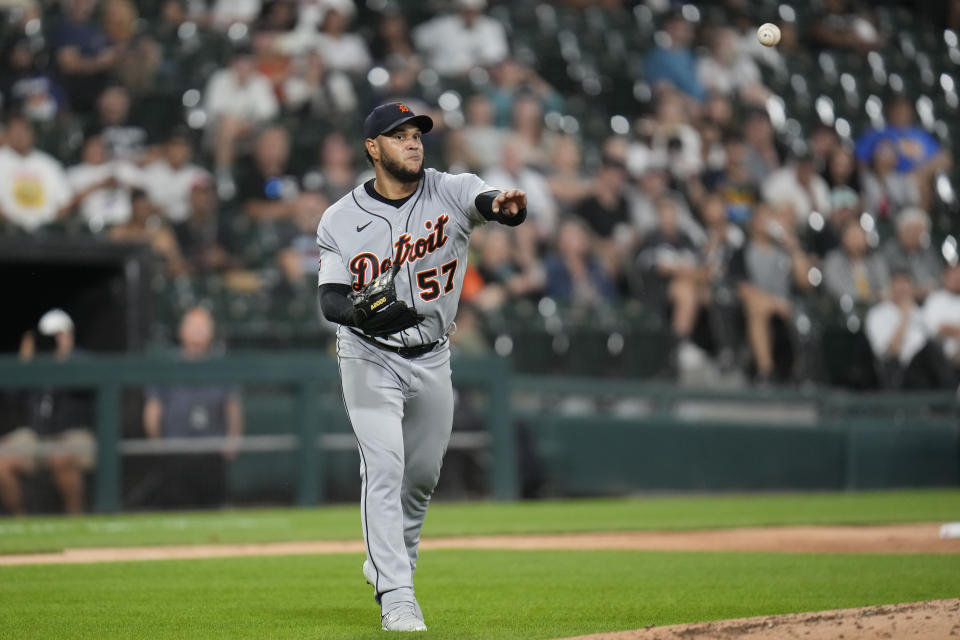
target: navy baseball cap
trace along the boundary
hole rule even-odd
[[[405,123],[411,121],[420,128],[421,133],[428,133],[433,127],[433,120],[427,115],[415,115],[411,109],[402,103],[387,103],[377,107],[365,118],[363,132],[365,139],[371,139],[388,132]]]

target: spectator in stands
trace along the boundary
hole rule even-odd
[[[549,166],[550,151],[556,135],[545,128],[543,108],[540,100],[531,94],[524,93],[517,96],[513,104],[513,108],[510,137],[525,144],[524,157],[524,162],[542,171]]]
[[[758,65],[749,54],[742,50],[736,32],[729,27],[714,27],[709,34],[709,55],[702,56],[697,61],[697,77],[702,87],[708,91],[714,91],[729,97],[737,96],[742,103],[762,107],[771,93],[763,84]]]
[[[572,306],[593,307],[599,304],[613,302],[618,298],[615,283],[607,274],[602,263],[593,254],[591,248],[590,233],[582,221],[576,218],[568,218],[561,222],[557,232],[555,253],[547,258],[544,265],[545,273],[545,284],[544,293],[558,302]]]
[[[514,115],[514,103],[520,95],[532,96],[539,100],[542,113],[553,111],[563,112],[565,98],[529,65],[522,63],[508,56],[490,69],[491,86],[489,94],[495,113],[495,124],[500,127],[507,127],[511,125]]]
[[[131,216],[130,189],[142,187],[142,173],[136,165],[124,159],[112,160],[101,136],[97,133],[92,133],[84,141],[81,154],[81,162],[67,169],[66,176],[74,195],[71,208],[79,207],[79,213],[92,231],[97,232],[108,226],[127,222]]]
[[[663,91],[656,107],[656,118],[654,122],[650,142],[654,157],[663,161],[673,177],[679,180],[684,180],[699,174],[702,169],[701,142],[696,129],[690,123],[691,118],[685,102],[678,93],[671,91]]]
[[[591,194],[579,203],[574,210],[574,215],[584,221],[592,232],[593,249],[603,261],[603,265],[610,277],[615,279],[621,270],[625,259],[636,241],[636,230],[632,224],[632,204],[629,198],[631,194],[628,188],[626,168],[622,162],[609,156],[604,156],[601,165],[593,178]]]
[[[26,513],[21,482],[22,476],[34,473],[40,461],[47,467],[67,513],[75,514],[83,512],[85,503],[85,483],[84,474],[94,468],[96,445],[90,429],[93,423],[93,393],[89,390],[46,388],[26,395],[25,423],[0,439],[0,501],[9,512],[15,515],[22,515]],[[54,339],[53,355],[60,363],[76,357],[74,324],[70,316],[60,309],[52,309],[42,316],[38,325],[38,332],[47,339]],[[31,330],[21,339],[20,360],[27,363],[34,357],[37,339]],[[39,446],[48,444],[54,445],[50,451],[40,451]]]
[[[931,245],[929,216],[924,210],[914,207],[905,209],[898,214],[896,220],[896,236],[888,240],[882,248],[881,253],[890,270],[904,271],[910,275],[913,287],[920,301],[940,285],[943,268],[942,258]]]
[[[422,68],[420,57],[413,44],[407,21],[403,13],[395,8],[388,8],[381,16],[371,48],[372,57],[379,65],[386,66],[398,63]]]
[[[874,355],[881,367],[883,384],[888,387],[908,389],[953,388],[956,382],[942,351],[935,342],[929,341],[929,336],[920,307],[916,303],[916,294],[910,274],[905,271],[894,270],[891,276],[891,299],[882,301],[871,307],[865,318],[865,332]]]
[[[205,107],[209,118],[206,133],[214,151],[214,166],[217,176],[217,188],[223,198],[232,197],[235,187],[231,173],[233,168],[237,145],[242,141],[249,139],[258,127],[274,118],[278,111],[278,103],[269,80],[255,70],[252,51],[245,47],[238,47],[232,55],[229,67],[215,72],[210,76],[205,92]]]
[[[330,70],[324,63],[321,54],[312,50],[294,61],[290,72],[284,80],[282,85],[283,105],[286,110],[301,115],[308,115],[318,118],[329,119],[354,113],[357,108],[358,99],[350,79],[342,72]]]
[[[831,210],[828,216],[811,214],[809,221],[806,245],[816,256],[823,258],[831,251],[840,246],[844,229],[851,223],[858,223],[862,210],[857,192],[849,187],[842,186],[831,190]]]
[[[199,173],[189,188],[187,217],[182,221],[174,223],[172,227],[180,250],[192,273],[203,274],[238,267],[239,263],[238,259],[230,253],[226,226],[220,218],[218,198],[209,175],[205,173]]]
[[[734,254],[743,247],[746,238],[741,227],[730,222],[726,214],[726,200],[718,193],[709,193],[703,200],[700,207],[700,218],[704,224],[706,240],[700,248],[700,259],[707,271],[708,280],[715,286],[728,283],[729,275],[729,266]]]
[[[547,242],[553,235],[556,230],[557,207],[545,178],[540,172],[526,165],[523,156],[525,148],[522,142],[511,138],[503,143],[501,161],[484,173],[483,178],[486,183],[493,185],[511,185],[522,190],[527,194],[529,215],[526,222],[530,226],[521,233],[519,227],[515,230],[518,242],[532,242],[533,246],[525,247],[529,250],[535,250],[535,246],[541,242]]]
[[[604,157],[593,179],[592,192],[588,197],[579,202],[575,209],[575,214],[586,222],[593,233],[602,240],[611,240],[617,233],[629,228],[631,222],[630,215],[630,205],[627,194],[627,176],[625,166],[613,158]]]
[[[179,127],[169,135],[164,143],[160,158],[143,169],[144,187],[158,210],[172,223],[184,222],[188,218],[191,189],[201,178],[207,175],[206,170],[192,163],[193,149],[189,131]]]
[[[583,172],[581,145],[574,136],[558,136],[553,145],[551,160],[550,171],[547,175],[549,188],[558,208],[558,212],[565,215],[572,213],[576,205],[590,194],[591,184]]]
[[[171,456],[170,462],[164,464],[165,482],[162,502],[163,506],[219,506],[226,498],[226,482],[227,462],[236,458],[238,445],[243,433],[243,410],[238,388],[230,386],[194,384],[147,388],[143,415],[144,431],[148,438],[157,439],[223,438],[219,453],[185,453]],[[213,317],[204,307],[196,307],[184,313],[179,330],[182,358],[187,361],[205,360],[212,356],[215,328]]]
[[[897,153],[893,142],[889,140],[877,141],[873,149],[869,164],[865,166],[862,176],[862,190],[864,208],[879,219],[892,219],[896,212],[904,208],[918,205],[921,201],[921,193],[917,180],[918,176],[911,172],[897,172]]]
[[[108,0],[103,4],[102,13],[103,29],[110,49],[116,53],[117,60],[112,69],[112,75],[135,95],[143,95],[153,88],[154,76],[161,62],[161,53],[157,44],[149,35],[137,33],[137,26],[139,18],[135,5],[129,0]]]
[[[146,130],[137,120],[131,109],[132,99],[129,90],[121,85],[110,85],[100,95],[97,100],[97,110],[99,133],[110,154],[111,159],[120,159],[140,164],[147,154],[148,134]]]
[[[960,372],[960,262],[952,265],[944,271],[941,287],[928,295],[924,303],[923,314],[926,325],[930,335],[942,344],[943,352],[955,372]]]
[[[857,140],[855,152],[860,162],[869,163],[874,157],[875,149],[878,144],[887,141],[891,142],[897,155],[896,170],[901,173],[915,173],[917,177],[917,185],[923,197],[931,177],[937,172],[950,167],[951,161],[950,156],[930,133],[914,124],[915,111],[911,99],[903,95],[897,95],[887,104],[885,128],[867,131]]]
[[[288,284],[295,288],[300,288],[311,284],[315,287],[319,261],[319,249],[316,238],[317,228],[323,213],[331,202],[322,195],[317,193],[316,208],[304,208],[298,211],[293,219],[294,227],[285,243],[285,247],[277,254],[277,264],[284,275]]]
[[[655,38],[656,45],[643,59],[644,78],[654,87],[660,83],[668,83],[699,102],[703,101],[707,94],[697,75],[696,61],[691,48],[694,36],[693,28],[680,12],[673,12],[666,17],[661,30]]]
[[[782,224],[768,205],[760,203],[755,209],[749,223],[749,238],[743,248],[734,254],[730,266],[731,279],[735,283],[743,307],[749,343],[753,357],[758,381],[769,382],[775,374],[786,375],[784,360],[775,361],[774,338],[777,332],[790,334],[793,314],[793,289],[805,290],[809,288],[808,274],[810,262],[798,243],[793,226]]]
[[[832,192],[838,189],[847,188],[859,193],[862,189],[860,177],[857,171],[857,161],[852,149],[846,146],[838,146],[826,159],[822,175]]]
[[[884,42],[875,25],[875,19],[872,14],[861,11],[855,11],[846,0],[826,0],[820,10],[811,15],[811,25],[809,31],[812,41],[822,47],[830,49],[848,49],[863,54],[883,47]]]
[[[827,164],[828,160],[835,151],[846,143],[842,142],[834,127],[825,124],[821,122],[815,125],[807,140],[809,149],[815,165],[821,172]]]
[[[706,119],[702,118],[697,121],[695,128],[700,141],[700,157],[699,164],[703,169],[700,175],[707,172],[717,172],[722,170],[725,160],[723,149],[723,131],[720,127]],[[697,188],[693,185],[700,182],[699,175],[690,180],[689,188]]]
[[[333,131],[325,136],[319,148],[318,158],[319,164],[304,175],[303,183],[305,188],[314,192],[320,192],[330,202],[334,202],[348,193],[360,183],[356,168],[356,157],[354,149],[340,131]]]
[[[721,195],[726,203],[728,219],[733,222],[744,225],[751,216],[753,208],[759,200],[760,195],[758,185],[751,174],[747,162],[747,148],[737,134],[729,133],[724,140],[725,165],[721,171],[704,175],[704,182],[707,189],[712,190]]]
[[[133,189],[130,196],[130,221],[115,225],[110,229],[108,237],[112,242],[137,243],[146,245],[151,248],[156,257],[160,259],[169,274],[175,276],[184,275],[190,270],[184,259],[175,235],[172,230],[168,221],[162,216],[157,214],[146,192],[141,189]]]
[[[52,123],[67,105],[68,96],[52,74],[43,65],[38,64],[34,41],[26,37],[13,38],[3,49],[1,67],[3,72],[0,78],[0,95],[4,107],[18,109],[35,124]]]
[[[461,76],[477,66],[491,66],[506,58],[509,50],[504,28],[498,21],[483,14],[487,0],[454,0],[457,12],[434,17],[414,29],[413,38],[416,47],[424,56],[427,66],[444,76]]]
[[[642,298],[660,311],[668,319],[678,351],[689,351],[693,346],[690,340],[700,310],[709,300],[709,289],[705,286],[708,274],[700,260],[699,252],[691,239],[680,229],[677,206],[671,198],[662,198],[656,203],[658,224],[657,228],[646,236],[640,246],[636,261],[637,272],[642,283]]]
[[[254,30],[258,35],[263,33],[276,34],[283,34],[293,31],[298,23],[298,9],[296,0],[272,0],[262,5],[259,15],[254,24]]]
[[[486,94],[474,94],[467,98],[465,108],[465,126],[461,129],[451,131],[448,135],[448,160],[459,164],[468,169],[482,172],[501,160],[502,147],[509,134],[506,130],[495,125],[493,103]]]
[[[813,160],[807,147],[793,149],[791,160],[786,166],[770,175],[760,188],[765,202],[777,206],[788,206],[792,209],[795,219],[795,225],[802,228],[806,226],[811,212],[816,211],[825,216],[830,213],[830,203],[829,188],[825,180],[816,172]]]
[[[34,131],[29,119],[13,111],[6,119],[5,144],[0,150],[0,200],[0,218],[26,231],[31,232],[66,216],[72,199],[72,193],[62,165],[58,160],[34,147]]]
[[[271,126],[260,133],[256,139],[251,157],[238,172],[240,188],[238,194],[238,199],[245,214],[255,221],[291,219],[302,209],[314,210],[319,206],[314,195],[303,192],[300,179],[289,167],[290,143],[289,134],[281,126]]]
[[[705,278],[708,291],[710,327],[718,362],[723,370],[731,370],[735,364],[735,351],[739,341],[736,328],[738,323],[739,307],[734,283],[731,278],[730,267],[733,257],[744,245],[746,238],[741,227],[729,221],[726,214],[726,200],[718,193],[708,193],[703,199],[700,206],[700,216],[705,228],[706,240],[699,249],[700,261],[706,271]]]
[[[889,272],[886,264],[880,254],[872,252],[868,244],[866,233],[858,221],[854,220],[848,223],[841,233],[841,246],[829,252],[825,258],[823,268],[823,282],[827,292],[837,301],[845,297],[856,303],[872,304],[878,301],[886,294],[889,283]]]
[[[210,17],[214,26],[225,31],[232,25],[237,23],[250,25],[259,17],[262,7],[262,0],[214,0],[211,7]]]
[[[96,99],[108,82],[109,75],[119,60],[119,52],[110,47],[108,40],[100,28],[91,18],[97,0],[64,0],[63,5],[63,15],[51,28],[49,43],[54,57],[59,78],[66,91],[73,109],[82,113],[91,111]]]
[[[744,148],[745,156],[744,160],[753,182],[758,185],[762,184],[772,173],[780,168],[780,153],[777,147],[774,130],[772,126],[768,115],[763,111],[753,110],[746,118],[743,129]]]
[[[319,31],[311,32],[296,30],[283,37],[277,42],[277,46],[285,53],[292,55],[301,55],[311,50],[317,51],[326,67],[332,70],[357,75],[366,73],[370,68],[372,60],[364,38],[348,31],[350,24],[356,13],[353,0],[326,0],[324,4],[326,10],[323,16]]]
[[[544,283],[543,269],[537,261],[521,262],[522,256],[511,245],[512,235],[497,227],[491,226],[475,237],[478,241],[480,258],[476,267],[477,274],[484,285],[470,300],[484,311],[490,311],[503,305],[506,301],[521,299],[533,296],[542,291]]]
[[[639,178],[636,187],[630,189],[628,198],[631,205],[631,222],[637,234],[644,236],[656,229],[659,223],[657,213],[657,202],[664,198],[672,199],[679,215],[679,227],[699,246],[705,239],[704,231],[691,212],[689,204],[683,193],[671,187],[669,175],[664,168],[649,167]]]

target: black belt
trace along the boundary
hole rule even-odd
[[[406,359],[410,359],[418,357],[434,350],[440,342],[439,340],[431,343],[408,347],[397,347],[382,342],[353,329],[349,328],[351,332],[366,342],[380,349],[394,353]]]

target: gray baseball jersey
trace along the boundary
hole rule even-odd
[[[474,205],[476,196],[484,192],[497,190],[475,175],[466,173],[457,176],[427,168],[415,193],[399,208],[376,199],[361,185],[327,209],[318,227],[317,241],[320,248],[319,285],[330,283],[350,284],[358,291],[397,261],[402,265],[395,282],[398,297],[425,316],[425,320],[415,327],[391,336],[383,341],[396,346],[413,346],[441,340],[451,327],[457,308],[465,272],[469,239],[472,230],[486,221]]]
[[[401,266],[396,278],[397,296],[426,317],[419,325],[380,340],[396,346],[413,346],[441,341],[431,352],[410,359],[372,345],[343,327],[338,330],[337,351],[345,407],[358,443],[361,479],[361,519],[366,550],[363,572],[384,614],[405,603],[416,605],[413,582],[421,530],[430,498],[436,485],[452,428],[453,410],[449,344],[443,340],[453,323],[463,283],[470,233],[485,220],[474,204],[478,194],[495,190],[473,174],[452,175],[427,168],[415,192],[398,207],[379,199],[362,184],[326,210],[318,229],[320,253],[319,284],[345,284],[359,290],[398,262]]]

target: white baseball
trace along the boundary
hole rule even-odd
[[[760,43],[765,46],[770,47],[774,46],[779,43],[781,36],[781,31],[777,25],[770,23],[765,23],[758,28],[757,37]]]

